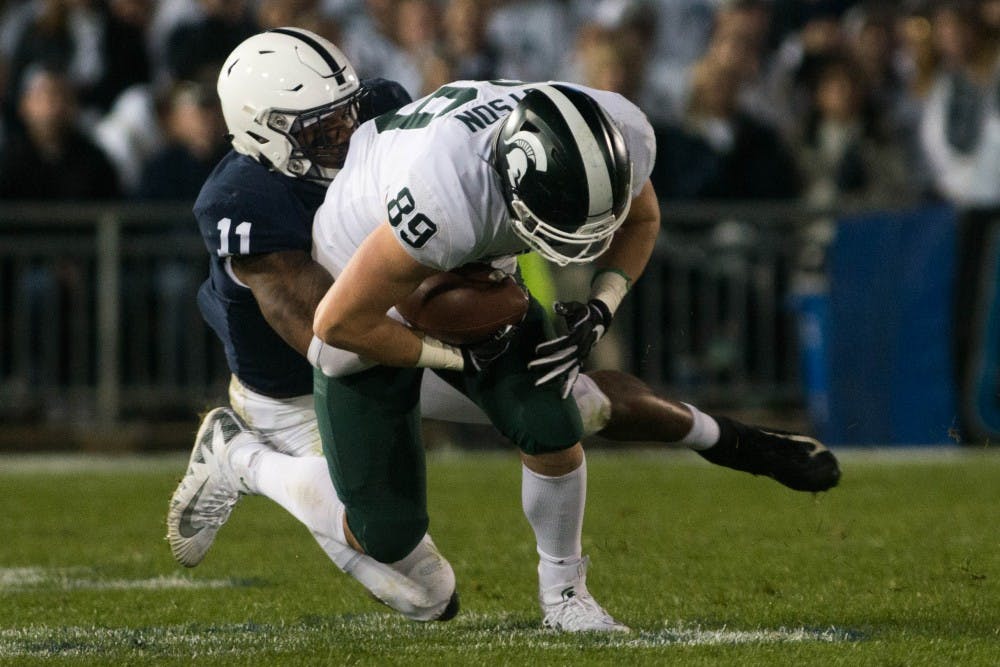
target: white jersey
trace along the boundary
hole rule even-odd
[[[352,137],[346,164],[330,186],[313,222],[313,243],[315,260],[337,277],[366,236],[388,220],[402,246],[419,264],[446,271],[471,262],[495,262],[530,249],[513,231],[499,176],[489,161],[497,126],[536,83],[459,81],[445,86],[391,114],[386,114],[363,124]],[[633,165],[633,198],[640,192],[650,174],[655,156],[654,133],[643,112],[620,95],[565,83],[587,93],[601,105],[622,132]]]

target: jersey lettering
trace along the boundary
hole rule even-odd
[[[485,104],[478,105],[462,113],[456,115],[456,118],[464,123],[466,128],[473,132],[483,129],[503,118],[514,109],[501,99],[494,99]]]
[[[220,256],[229,256],[231,220],[230,218],[223,218],[217,222],[217,228],[220,233],[220,244],[217,253]],[[250,253],[250,232],[252,223],[244,221],[237,225],[234,230],[239,239],[239,254],[246,255]]]
[[[401,239],[413,248],[422,248],[437,231],[437,225],[423,214],[418,212],[411,215],[416,205],[408,187],[404,187],[395,198],[387,201],[387,209],[390,225],[397,230]],[[399,226],[405,222],[405,226]]]
[[[425,127],[434,119],[445,114],[476,98],[477,92],[475,88],[463,87],[443,86],[427,97],[412,113],[402,114],[394,112],[377,117],[374,122],[379,133],[396,129],[417,129]],[[452,102],[435,111],[425,110],[432,109],[442,99],[448,99]]]

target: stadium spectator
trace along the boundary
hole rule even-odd
[[[203,15],[180,22],[168,36],[166,43],[165,61],[170,74],[174,80],[195,80],[208,71],[215,72],[228,53],[238,44],[259,30],[247,6],[247,0],[199,0]]]
[[[418,95],[423,86],[423,78],[419,68],[397,41],[397,8],[399,0],[365,0],[366,11],[355,16],[343,27],[344,53],[360,71],[366,72],[367,76],[397,80],[411,96]]]
[[[25,67],[17,102],[21,129],[10,137],[0,151],[0,200],[72,201],[113,198],[120,194],[115,173],[105,155],[76,128],[78,117],[73,87],[63,71],[42,65]],[[71,372],[77,382],[88,372],[74,367],[72,348],[87,342],[70,336],[68,327],[60,327],[53,333],[53,313],[86,312],[89,303],[86,267],[77,257],[60,257],[55,260],[32,265],[16,278],[17,306],[25,313],[31,335],[39,344],[32,347],[24,365],[28,377],[22,379],[28,384],[41,385],[70,382]],[[56,401],[46,406],[51,416],[64,407]],[[69,317],[58,317],[55,321],[64,326]]]
[[[107,0],[100,5],[103,22],[100,43],[100,56],[103,66],[102,76],[88,93],[84,101],[92,105],[102,112],[106,112],[121,92],[134,85],[146,83],[152,80],[153,70],[147,47],[147,30],[152,14],[153,0]]]
[[[500,77],[528,81],[543,81],[553,78],[554,73],[562,70],[568,65],[566,43],[571,40],[578,27],[569,0],[499,0],[487,23],[487,36],[498,52],[499,62],[498,68]]]
[[[285,26],[294,26],[309,30],[332,41],[340,41],[340,23],[325,11],[320,0],[260,0],[256,7],[256,22],[260,29],[270,29]]]
[[[157,101],[158,116],[166,137],[166,145],[145,163],[138,187],[134,194],[137,199],[193,203],[204,182],[229,147],[224,139],[225,127],[214,88],[206,83],[178,82],[165,91]],[[132,361],[154,365],[155,376],[172,383],[178,383],[184,374],[184,334],[190,323],[191,298],[203,273],[187,261],[168,256],[155,258],[143,270],[152,270],[150,294],[136,288],[144,284],[142,280],[132,280],[133,288],[126,293],[126,300],[148,299],[152,304],[148,325],[155,334],[150,336],[154,343],[146,358]],[[157,227],[157,233],[170,233],[178,243],[192,238],[194,231],[190,217],[185,215],[166,230]]]
[[[745,75],[743,66],[728,63],[707,55],[693,67],[690,97],[681,122],[664,124],[657,127],[657,159],[651,179],[661,199],[775,199],[796,197],[801,187],[792,155],[776,130],[743,110],[739,104],[740,83]]]
[[[74,89],[64,72],[47,65],[38,64],[26,67],[20,78],[21,90],[17,98],[17,108],[21,129],[11,133],[0,154],[0,197],[7,199],[75,200],[92,199],[110,199],[120,195],[117,176],[107,157],[78,127],[79,116]]]
[[[165,129],[166,145],[145,162],[135,196],[143,200],[185,201],[193,202],[206,178],[228,148],[224,140],[225,128],[217,98],[211,88],[204,84],[184,81],[173,84],[157,101],[159,124]]]
[[[1000,435],[1000,423],[996,423],[997,412],[995,384],[997,369],[991,361],[996,342],[987,323],[1000,307],[995,297],[997,252],[991,242],[1000,229],[1000,74],[997,43],[991,26],[975,4],[954,2],[943,5],[931,15],[933,43],[939,66],[927,99],[920,135],[937,192],[960,209],[957,267],[954,296],[954,362],[960,405],[960,427],[964,439],[978,441]]]
[[[703,55],[719,13],[727,11],[734,3],[729,0],[600,0],[595,11],[614,11],[616,6],[647,7],[652,10],[648,26],[651,31],[651,40],[648,56],[652,61],[667,63],[685,69]]]
[[[783,135],[789,137],[801,130],[801,123],[807,109],[819,70],[828,58],[843,55],[846,37],[840,20],[847,3],[836,0],[815,0],[811,2],[780,3],[786,6],[775,8],[772,16],[794,17],[801,22],[801,26],[789,32],[774,55],[765,74],[767,94],[773,106],[773,111],[769,118],[770,122],[776,123]]]
[[[906,18],[882,5],[870,9],[860,6],[851,10],[845,18],[845,28],[847,43],[847,54],[858,66],[851,76],[860,86],[870,115],[883,131],[884,143],[894,143],[903,155],[913,184],[912,193],[926,190],[927,176],[919,141],[918,129],[922,111],[922,95],[918,94],[914,85],[913,63],[907,60],[902,33],[907,29]]]
[[[498,69],[498,56],[495,48],[486,38],[486,21],[489,15],[488,7],[478,0],[448,0],[443,13],[443,50],[450,67],[452,78],[460,80],[484,80],[497,78]]]
[[[891,201],[908,201],[914,193],[914,183],[902,152],[891,136],[871,99],[866,97],[867,90],[857,76],[858,65],[845,57],[827,61],[819,70],[803,133],[796,145],[799,170],[804,180],[804,198],[807,203],[817,206],[833,206],[845,195],[859,201],[885,204]]]
[[[428,94],[452,79],[449,63],[443,55],[441,39],[442,28],[440,11],[435,0],[397,0],[396,12],[397,18],[395,35],[396,41],[410,62],[415,66],[420,78],[416,95]]]
[[[921,140],[929,164],[934,185],[941,196],[962,206],[1000,206],[1000,116],[998,54],[999,43],[988,39],[989,33],[974,5],[966,3],[949,3],[937,9],[932,18],[934,44],[940,63],[935,80],[926,100],[921,127]]]
[[[165,137],[156,112],[154,96],[155,84],[143,83],[134,85],[120,93],[109,111],[92,127],[93,139],[105,152],[113,163],[125,192],[135,192],[141,176],[142,168],[146,161],[164,145]],[[169,81],[161,85],[169,85]]]
[[[29,12],[20,16],[9,38],[11,40],[5,114],[12,124],[17,122],[16,104],[26,70],[35,63],[44,63],[49,67],[62,70],[78,93],[85,93],[99,82],[104,75],[106,63],[102,62],[101,36],[103,19],[90,0],[36,0],[29,5]]]

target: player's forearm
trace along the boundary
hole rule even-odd
[[[634,199],[628,216],[617,233],[609,249],[595,261],[596,270],[609,269],[622,273],[633,284],[643,272],[654,249],[659,232],[660,224],[659,206],[651,184],[647,182],[639,196]]]
[[[394,366],[415,366],[420,355],[422,344],[420,338],[406,326],[373,309],[353,309],[347,300],[338,298],[339,291],[335,285],[327,293],[320,302],[315,312],[312,333],[328,345],[353,352],[375,363]]]
[[[332,283],[332,279],[327,271],[312,260],[307,253],[297,253],[287,252],[268,255],[234,261],[233,267],[238,277],[250,287],[265,319],[275,332],[279,334],[286,343],[305,356],[308,350],[313,334],[313,315],[318,304]]]

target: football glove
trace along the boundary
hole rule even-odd
[[[475,373],[482,372],[507,351],[518,329],[516,325],[507,325],[495,332],[488,338],[482,342],[460,346],[463,357],[465,371]]]
[[[578,302],[555,302],[553,311],[564,320],[567,334],[539,344],[536,348],[536,358],[529,363],[528,367],[540,370],[543,374],[535,383],[536,387],[556,381],[561,382],[561,397],[565,399],[569,395],[581,369],[583,361],[587,359],[593,347],[609,328],[612,320],[612,313],[606,304],[599,299],[592,299],[585,304]]]

